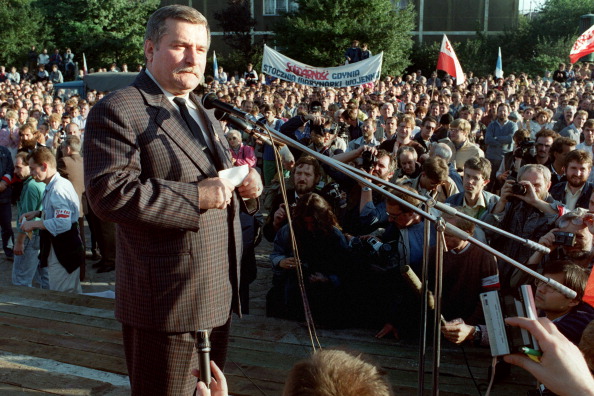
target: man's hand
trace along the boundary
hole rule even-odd
[[[235,186],[229,181],[222,178],[215,177],[206,179],[198,183],[199,199],[199,205],[200,209],[224,209],[230,204]]]
[[[504,200],[504,203],[508,201],[510,197],[516,196],[512,194],[512,186],[516,183],[515,181],[510,179],[505,181],[501,189],[500,196],[500,200]]]
[[[373,146],[363,145],[357,149],[357,152],[358,156],[361,156],[363,152],[368,151],[370,151],[373,155],[377,155],[377,148]]]
[[[396,340],[399,340],[399,335],[397,330],[396,327],[389,323],[386,323],[382,329],[375,335],[375,338],[382,338],[387,335],[392,334]]]
[[[320,115],[318,115],[308,114],[304,116],[304,119],[310,121],[315,125],[322,125],[324,121],[324,117],[323,117]]]
[[[551,249],[552,248],[554,247],[554,243],[555,239],[554,232],[557,232],[561,230],[558,228],[553,228],[546,234],[539,239],[538,243]]]
[[[535,190],[533,186],[530,182],[526,181],[519,181],[518,183],[522,185],[526,188],[526,194],[524,195],[513,195],[524,201],[532,206],[536,206],[539,201],[542,201],[537,195]]]
[[[325,283],[329,282],[329,278],[321,273],[320,272],[316,272],[316,273],[310,275],[309,277],[309,281],[313,283]]]
[[[20,226],[21,230],[26,233],[30,232],[36,229],[43,229],[43,221],[25,221],[27,222],[23,222]]]
[[[538,364],[523,354],[517,354],[507,355],[502,358],[507,362],[523,368],[528,371],[554,393],[561,395],[579,395],[590,396],[594,395],[594,379],[579,349],[559,332],[555,324],[546,318],[539,318],[535,320],[517,317],[505,319],[507,324],[520,327],[529,331],[536,339],[543,353]]]
[[[511,173],[511,170],[506,170],[506,171],[502,173],[498,176],[497,177],[498,181],[500,181],[500,183],[505,183],[507,179]]]
[[[284,269],[292,269],[296,268],[297,262],[295,258],[291,257],[289,258],[282,259],[279,263],[279,266]]]
[[[282,203],[274,214],[273,221],[273,226],[277,232],[287,217],[287,214],[285,205],[283,202],[283,205]]]
[[[238,187],[238,191],[242,198],[256,198],[260,196],[263,190],[263,186],[261,177],[257,171],[251,167],[249,172],[245,179],[243,180],[242,185]]]
[[[227,384],[226,379],[223,373],[218,367],[214,361],[211,361],[210,363],[212,375],[215,377],[211,379],[210,388],[209,390],[203,381],[199,381],[197,384],[197,389],[196,396],[228,396],[228,388]],[[199,371],[193,368],[192,373],[195,377],[199,378]]]
[[[459,344],[473,337],[475,331],[475,327],[464,323],[463,319],[456,319],[445,323],[445,325],[441,327],[441,331],[445,338],[454,343]]]
[[[17,233],[15,240],[15,243],[13,249],[14,254],[19,256],[24,254],[24,246],[25,234],[21,233]]]
[[[18,223],[22,223],[23,219],[29,221],[37,217],[40,217],[41,213],[40,211],[29,211],[31,212],[27,212],[22,215],[21,216],[18,221],[20,222]]]
[[[0,192],[6,191],[5,190],[8,188],[8,184],[5,180],[1,180],[3,181],[0,181]]]

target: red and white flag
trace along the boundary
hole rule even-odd
[[[594,52],[594,26],[592,26],[581,35],[576,41],[573,46],[569,57],[572,64],[578,61],[582,57],[591,53]]]
[[[444,34],[437,65],[437,69],[447,72],[450,75],[456,78],[456,85],[464,84],[465,78],[461,66],[458,60],[453,48],[450,43],[445,34]]]

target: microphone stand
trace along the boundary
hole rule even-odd
[[[385,196],[421,216],[425,221],[422,284],[421,331],[418,394],[424,395],[424,367],[426,343],[427,296],[428,292],[427,277],[430,222],[436,223],[438,232],[437,236],[436,273],[435,313],[433,379],[433,395],[438,395],[439,364],[440,330],[441,304],[441,285],[444,243],[443,238],[444,232],[474,244],[556,289],[569,298],[575,298],[576,292],[554,280],[542,275],[476,239],[452,224],[445,223],[441,217],[430,213],[432,208],[451,215],[457,216],[519,242],[532,249],[546,254],[550,253],[550,249],[526,238],[522,238],[460,212],[450,206],[436,201],[430,197],[414,193],[395,184],[333,159],[327,156],[322,155],[274,129],[256,122],[244,116],[238,118],[238,111],[233,109],[234,116],[226,117],[228,122],[235,124],[234,119],[239,120],[239,126],[245,133],[260,135],[257,130],[263,130],[270,140],[269,144],[277,144],[288,145],[312,156],[321,162],[343,173],[380,194]],[[425,211],[399,198],[384,189],[380,185],[392,188],[399,192],[407,194],[425,203]],[[203,104],[207,109],[215,107],[225,112],[230,113],[227,107],[217,105],[218,100],[206,103],[203,99]],[[254,127],[245,126],[246,122]]]

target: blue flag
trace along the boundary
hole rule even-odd
[[[215,80],[219,80],[218,64],[216,56],[216,54],[213,50],[213,62],[214,76]]]
[[[495,77],[498,78],[503,78],[502,59],[501,52],[501,48],[499,47],[498,55],[495,72]]]

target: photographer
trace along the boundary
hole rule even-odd
[[[544,129],[536,134],[536,143],[530,140],[530,132],[525,129],[519,129],[513,136],[514,142],[517,148],[513,152],[506,153],[499,169],[496,174],[497,176],[498,187],[504,184],[508,177],[517,178],[517,171],[524,165],[534,163],[550,166],[551,162],[550,155],[550,150],[554,140],[558,137],[557,133],[549,129]]]
[[[590,268],[593,257],[593,237],[589,229],[592,225],[592,219],[594,219],[594,215],[588,213],[585,209],[578,208],[561,216],[555,223],[556,227],[552,229],[538,240],[538,243],[552,250],[549,256],[537,251],[532,254],[527,262],[527,265],[535,268],[544,267],[551,257],[567,259],[584,268]]]
[[[383,320],[383,328],[375,335],[378,339],[390,334],[397,338],[414,338],[418,329],[418,298],[415,293],[406,283],[400,272],[399,268],[404,265],[409,265],[417,275],[421,273],[421,266],[423,258],[424,235],[424,224],[420,215],[396,201],[388,198],[386,205],[388,220],[390,224],[380,238],[384,245],[388,244],[395,247],[395,252],[389,262],[392,268],[371,276],[370,280],[361,282],[368,291],[371,286],[374,291],[373,296],[362,294],[376,299],[365,304],[369,315],[373,314],[376,316],[368,318],[371,325]],[[410,195],[393,190],[389,190],[392,194],[414,206],[419,206],[421,202]],[[400,185],[414,193],[419,193],[415,189],[407,185]],[[432,232],[431,245],[434,239],[434,234]]]
[[[359,210],[360,221],[363,226],[369,226],[375,229],[385,226],[388,221],[388,217],[386,213],[386,202],[384,196],[373,192],[371,188],[366,186],[361,186]],[[375,176],[387,181],[391,179],[396,168],[396,163],[392,156],[385,150],[379,150],[376,155],[377,159],[373,168],[370,173]],[[372,231],[362,231],[363,233]]]
[[[346,147],[346,142],[341,138],[336,135],[336,129],[330,118],[324,118],[323,123],[319,125],[312,125],[310,129],[311,144],[307,147],[321,154],[329,157],[333,157],[335,153],[340,153],[345,151]]]
[[[485,217],[484,221],[513,234],[536,241],[551,229],[554,221],[558,215],[558,208],[562,203],[556,202],[548,192],[550,185],[550,172],[545,166],[538,164],[530,164],[522,167],[518,173],[518,181],[507,180],[502,188],[500,199],[491,212]],[[525,248],[522,243],[497,235],[492,236],[491,246],[506,255],[520,262],[527,261],[530,250]],[[514,267],[500,259],[499,268],[502,290],[507,291],[510,287],[511,277]]]

